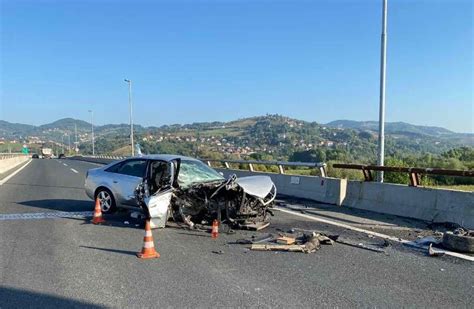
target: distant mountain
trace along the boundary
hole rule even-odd
[[[26,136],[32,132],[36,129],[36,127],[32,125],[21,124],[17,123],[12,123],[2,120],[0,120],[0,137],[3,136],[17,136],[19,137]]]
[[[74,130],[76,125],[79,131],[86,130],[90,130],[91,128],[91,124],[85,121],[73,119],[74,118],[65,118],[53,122],[48,124],[40,125],[37,129],[44,130],[52,130],[56,129],[63,130]]]
[[[408,123],[402,122],[385,122],[385,132],[389,134],[396,134],[411,133],[423,135],[436,136],[446,136],[450,135],[459,134],[444,128],[432,126],[427,126],[413,125]],[[345,129],[346,128],[354,129],[364,131],[371,131],[378,132],[378,128],[379,124],[377,121],[364,121],[342,120],[338,120],[327,123],[326,125],[332,127]]]

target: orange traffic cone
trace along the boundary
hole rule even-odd
[[[218,237],[219,231],[219,225],[217,219],[214,219],[212,225],[211,233],[211,237],[215,239],[216,238]]]
[[[141,252],[137,253],[137,257],[140,258],[144,259],[159,258],[160,254],[155,250],[153,237],[150,223],[150,219],[146,219],[145,228],[144,244]]]
[[[93,224],[97,224],[104,223],[105,221],[102,216],[101,207],[99,198],[97,198],[96,201],[95,206],[94,213],[92,221]]]

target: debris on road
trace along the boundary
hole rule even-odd
[[[240,239],[236,240],[235,244],[253,244],[265,242],[269,242],[273,240],[274,238],[275,237],[271,234],[265,234],[265,235],[257,237],[253,235],[251,239]]]
[[[295,244],[296,238],[292,237],[282,236],[276,239],[276,242],[279,244],[291,245]]]
[[[432,236],[425,236],[427,237],[420,238],[414,241],[416,244],[421,245],[427,245],[436,244],[440,244],[442,240],[439,238]]]
[[[445,252],[444,251],[440,251],[436,250],[433,248],[431,243],[430,243],[428,251],[429,256],[441,256],[445,255]]]
[[[442,245],[446,248],[453,251],[469,253],[474,253],[474,231],[461,228],[458,228],[451,232],[449,231],[443,234]]]
[[[216,251],[218,250],[214,250],[213,252],[212,250],[212,253],[221,255],[224,254],[224,251],[220,250]]]
[[[337,243],[338,243],[346,245],[371,251],[379,253],[385,253],[385,250],[379,247],[376,247],[374,246],[361,243],[349,242],[351,241],[344,240],[337,238],[339,239],[332,239]],[[385,247],[385,242],[384,245]]]
[[[272,235],[266,235],[254,240],[238,240],[237,243],[244,244],[251,244],[250,250],[263,251],[280,251],[297,252],[312,253],[320,249],[321,244],[333,245],[333,241],[327,236],[323,234],[313,232],[312,234],[303,234],[298,237],[292,237],[281,235],[275,239]],[[266,242],[268,243],[261,244],[261,242]]]
[[[285,245],[277,244],[279,245],[269,244],[252,244],[251,249],[250,247],[251,250],[264,251],[278,251],[299,252],[304,252],[306,246],[302,245]]]

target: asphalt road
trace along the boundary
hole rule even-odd
[[[437,307],[470,307],[474,302],[474,269],[471,262],[445,257],[429,257],[423,252],[394,244],[386,249],[387,254],[373,252],[339,244],[324,246],[314,254],[250,251],[243,245],[229,244],[240,238],[250,237],[256,233],[239,231],[235,234],[221,234],[217,240],[212,240],[207,233],[171,228],[154,231],[155,244],[162,257],[152,260],[138,260],[134,254],[141,249],[144,232],[139,222],[116,215],[106,217],[108,223],[100,227],[90,224],[88,219],[74,218],[0,220],[0,308],[37,307],[179,307]],[[79,161],[54,159],[50,160],[34,160],[16,175],[0,187],[0,214],[37,213],[63,211],[91,211],[94,203],[85,196],[83,188],[85,171],[98,165]],[[315,229],[359,242],[380,244],[381,240],[276,211],[269,233],[292,228]]]

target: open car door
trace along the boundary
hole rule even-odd
[[[171,200],[173,196],[174,187],[176,184],[177,174],[179,170],[180,159],[169,162],[155,161],[150,164],[150,169],[146,183],[149,185],[150,195],[145,197],[143,200],[147,208],[149,217],[151,218],[151,222],[152,228],[164,228],[168,219],[168,215],[170,210]]]

